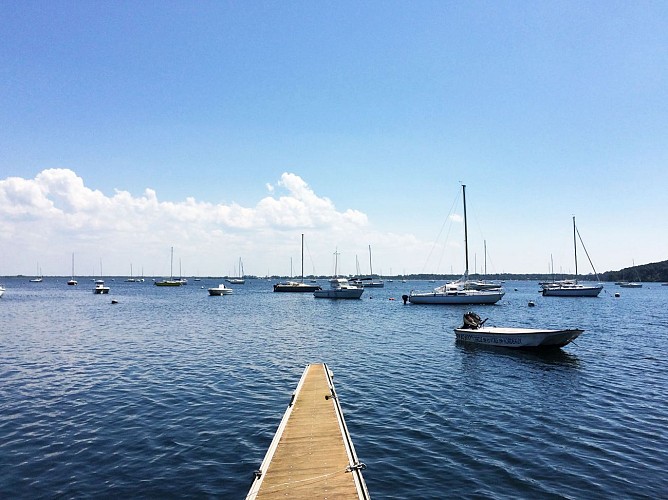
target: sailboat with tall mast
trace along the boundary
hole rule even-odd
[[[581,297],[597,297],[603,289],[603,284],[591,285],[584,285],[578,282],[577,278],[578,274],[577,243],[577,238],[579,235],[576,225],[575,216],[573,216],[573,239],[574,249],[575,271],[575,279],[562,280],[543,285],[541,292],[543,296]],[[593,265],[583,242],[583,247],[593,269]]]
[[[241,258],[239,256],[238,277],[231,277],[226,279],[227,282],[231,284],[245,284],[244,272],[243,267],[243,262]]]
[[[29,282],[35,283],[39,283],[43,282],[43,277],[41,268],[38,263],[37,267],[38,275],[34,278],[30,279]]]
[[[296,293],[305,292],[313,292],[322,288],[318,285],[308,284],[304,283],[304,235],[302,232],[301,239],[301,281],[297,281],[291,280],[273,285],[273,292],[292,292]]]
[[[465,262],[465,272],[461,279],[446,284],[436,288],[431,292],[419,292],[411,291],[408,297],[409,301],[414,304],[464,305],[471,305],[494,304],[504,296],[505,292],[501,287],[489,290],[478,290],[469,285],[468,275],[469,271],[467,223],[466,200],[466,186],[462,184],[464,224]]]
[[[369,276],[359,278],[351,281],[353,283],[359,286],[366,288],[384,288],[384,282],[380,277],[378,280],[374,280],[373,270],[372,266],[371,245],[369,245],[368,248],[369,252],[369,256],[370,272]]]
[[[330,283],[330,288],[320,289],[313,292],[314,298],[345,299],[359,299],[364,292],[364,288],[351,283],[346,278],[338,276],[338,257],[339,253],[337,248],[334,254],[335,258],[334,275],[329,281]]]
[[[184,283],[180,280],[175,280],[173,274],[173,247],[171,247],[170,271],[170,279],[166,280],[156,281],[154,284],[157,286],[166,286],[173,287],[180,286]]]
[[[78,281],[74,279],[74,253],[72,253],[72,273],[71,278],[72,279],[68,280],[67,285],[74,286],[78,285]]]

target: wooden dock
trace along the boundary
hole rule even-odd
[[[326,364],[311,364],[306,367],[260,468],[255,474],[255,478],[246,500],[283,498],[298,499],[338,498],[343,499],[368,499],[369,495],[361,471],[365,467],[357,458],[332,381],[332,376]]]

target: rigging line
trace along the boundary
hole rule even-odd
[[[449,226],[444,243],[444,247],[439,260],[436,270],[437,272],[440,267],[445,252],[445,248],[449,237],[450,231],[452,228],[452,216],[454,212],[454,208],[459,201],[461,195],[458,191],[458,194],[453,202],[448,214],[443,222],[438,234],[432,245],[432,247],[423,266],[421,273],[425,274],[427,265],[429,262],[436,246],[436,245],[440,238],[444,228],[449,221]]]
[[[310,250],[306,241],[305,240],[304,245],[307,251],[308,256],[312,266],[313,271],[313,275],[315,278],[316,274],[314,262],[311,255]]]
[[[579,232],[576,225],[576,231],[579,239],[582,245],[586,255],[593,270],[596,275],[598,280],[600,281],[600,279],[591,259],[586,248]]]

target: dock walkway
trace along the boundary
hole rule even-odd
[[[247,500],[283,498],[300,499],[335,498],[368,499],[369,495],[360,470],[366,467],[358,461],[333,384],[331,374],[326,364],[311,364],[306,367],[287,409],[247,496]]]

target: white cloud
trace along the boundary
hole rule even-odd
[[[274,265],[274,261],[281,258],[289,263],[289,255],[298,252],[299,232],[310,233],[312,250],[323,253],[327,261],[336,244],[343,245],[354,235],[360,236],[369,226],[367,215],[352,207],[340,212],[330,199],[317,195],[301,177],[292,173],[283,173],[276,185],[266,184],[270,194],[250,208],[235,204],[214,204],[189,197],[182,201],[160,201],[156,192],[147,188],[140,197],[118,189],[110,196],[86,186],[84,180],[70,169],[46,169],[32,179],[12,177],[0,181],[0,240],[6,250],[0,274],[31,273],[37,259],[41,262],[45,274],[67,274],[70,252],[77,251],[84,274],[90,274],[102,255],[108,274],[126,274],[131,262],[143,262],[149,273],[164,274],[169,247],[174,245],[188,261],[189,273],[227,274],[227,266],[241,255],[248,261],[255,261],[257,268],[248,270],[257,274],[286,271]]]

